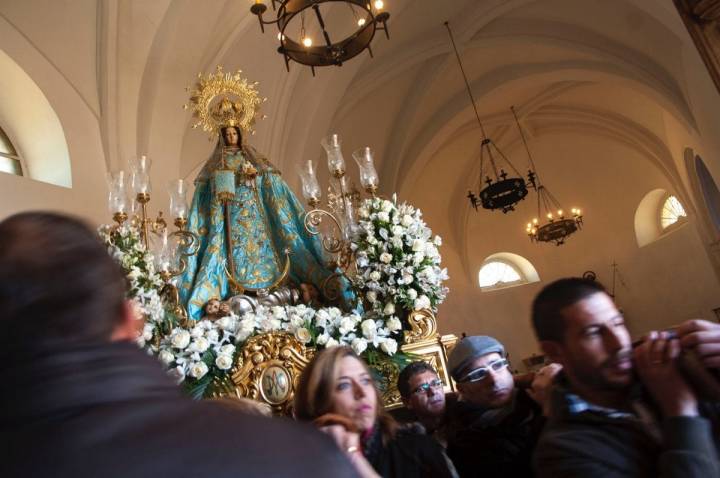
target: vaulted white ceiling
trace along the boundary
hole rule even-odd
[[[294,165],[310,158],[324,164],[319,138],[333,131],[342,135],[347,160],[354,149],[367,145],[375,148],[382,193],[398,192],[401,198],[422,206],[430,225],[445,237],[448,262],[453,265],[457,288],[470,287],[484,257],[502,248],[541,263],[562,260],[541,252],[523,236],[524,225],[535,213],[532,198],[508,215],[473,211],[464,195],[477,187],[481,137],[443,21],[451,23],[482,120],[489,134],[520,171],[527,169],[526,155],[509,108],[516,107],[542,177],[561,202],[588,210],[587,236],[611,223],[631,231],[633,211],[645,193],[659,187],[677,194],[691,212],[695,208],[682,153],[688,146],[702,155],[714,176],[720,179],[720,100],[671,0],[388,0],[390,40],[379,33],[372,44],[374,59],[365,53],[338,68],[319,69],[315,78],[306,67],[292,63],[287,73],[272,26],[262,35],[256,18],[248,12],[252,1],[226,0],[72,0],[0,0],[0,37],[9,42],[0,45],[27,72],[53,71],[33,77],[51,102],[70,105],[58,115],[68,125],[82,116],[96,121],[97,129],[76,125],[69,129],[88,134],[79,146],[76,132],[69,141],[71,156],[104,163],[102,169],[122,168],[129,157],[145,153],[154,159],[153,180],[157,186],[174,177],[192,178],[213,147],[204,134],[191,128],[191,114],[181,108],[197,72],[211,72],[218,63],[228,71],[240,68],[268,99],[252,143],[271,157],[295,191],[299,191]],[[580,262],[586,245],[579,236],[567,254]],[[325,18],[331,23],[340,5]],[[81,150],[100,143],[100,150]],[[609,250],[602,260],[617,253]],[[74,180],[72,188],[84,188]]]

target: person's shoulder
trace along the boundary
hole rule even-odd
[[[185,419],[196,422],[192,429],[204,430],[197,436],[200,446],[217,454],[218,448],[229,450],[235,462],[249,464],[253,467],[265,467],[269,475],[285,469],[288,473],[293,469],[299,474],[310,473],[314,476],[354,476],[349,464],[332,440],[310,425],[293,421],[287,418],[272,418],[248,414],[211,401],[193,403],[193,414]],[[307,462],[307,456],[313,456],[312,465]],[[277,456],[282,456],[283,460],[276,460]]]

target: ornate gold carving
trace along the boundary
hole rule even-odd
[[[235,364],[235,371],[232,376],[232,381],[235,386],[234,395],[267,402],[271,407],[275,415],[290,415],[295,389],[301,373],[314,354],[314,350],[307,348],[290,334],[285,332],[270,332],[265,334],[252,337],[246,343]]]
[[[408,316],[408,322],[412,330],[404,332],[406,344],[412,344],[424,340],[433,338],[437,336],[437,328],[436,319],[432,311],[427,309],[416,311],[411,311]]]
[[[246,79],[241,76],[242,71],[240,70],[233,74],[223,72],[223,66],[217,65],[215,74],[208,74],[206,78],[202,73],[198,73],[198,81],[192,90],[189,104],[184,105],[184,109],[193,108],[193,116],[198,120],[194,123],[193,128],[201,126],[204,131],[211,132],[213,137],[219,132],[220,128],[228,126],[237,126],[246,132],[251,132],[260,106],[268,98],[260,98],[257,89],[258,82],[249,83]],[[214,99],[219,96],[223,97],[216,105],[212,105]]]

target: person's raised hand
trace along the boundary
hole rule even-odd
[[[698,405],[696,396],[678,368],[678,358],[681,350],[680,341],[664,331],[651,331],[641,344],[634,349],[634,356],[635,368],[643,384],[659,407],[664,416],[698,416]]]
[[[711,322],[706,320],[696,319],[684,322],[677,327],[676,331],[679,337],[683,349],[694,350],[698,357],[707,368],[716,369],[720,369],[720,324]]]

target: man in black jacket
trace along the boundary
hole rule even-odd
[[[531,477],[531,454],[544,423],[541,406],[523,390],[516,388],[508,366],[505,350],[501,343],[489,336],[470,336],[460,341],[449,356],[449,371],[457,383],[459,399],[448,411],[447,437],[448,443],[447,452],[461,477]]]
[[[155,359],[144,354],[133,342],[139,322],[124,299],[125,279],[93,231],[77,220],[50,213],[24,213],[0,222],[0,372],[3,386],[0,395],[0,474],[3,478],[47,476],[60,477],[151,477],[312,476],[317,477],[356,476],[351,466],[327,436],[298,424],[245,415],[217,402],[195,402],[182,396]]]
[[[563,365],[563,371],[556,380],[548,423],[536,449],[535,468],[539,477],[627,478],[632,477],[716,477],[720,475],[710,422],[700,416],[698,400],[678,368],[680,342],[668,332],[652,332],[634,351],[622,316],[612,300],[599,283],[577,278],[557,280],[542,290],[533,303],[532,318],[534,329],[543,350],[551,359]]]

